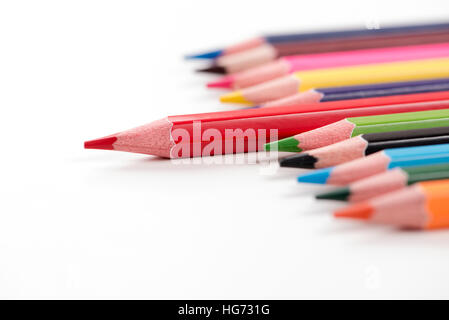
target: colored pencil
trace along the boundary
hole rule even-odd
[[[334,166],[356,159],[361,158],[376,152],[386,149],[449,143],[449,127],[436,127],[422,129],[375,133],[365,134],[361,135],[323,147],[311,150],[308,152],[286,157],[279,161],[281,167],[316,169]],[[449,125],[449,117],[447,121]]]
[[[448,35],[447,30],[436,30],[433,31],[410,33],[405,36],[400,34],[390,35],[379,35],[375,37],[364,37],[345,39],[330,39],[315,41],[309,41],[306,43],[291,42],[285,43],[279,43],[274,46],[279,57],[291,55],[318,53],[364,49],[387,47],[392,47],[423,44],[448,42]],[[238,56],[240,54],[235,54],[234,57]]]
[[[391,225],[404,228],[421,229],[428,229],[449,228],[449,180],[431,181],[421,182],[406,188],[372,199],[368,201],[352,205],[334,212],[334,216],[338,218],[345,218],[358,219],[379,224]]]
[[[301,152],[319,148],[333,144],[362,134],[419,129],[447,126],[447,120],[449,117],[448,110],[431,111],[409,112],[392,114],[347,118],[339,121],[307,132],[303,132],[293,136],[269,143],[265,147],[266,150],[273,150],[289,152]],[[382,98],[372,98],[376,100]]]
[[[316,195],[317,199],[337,200],[341,201],[358,202],[364,201],[390,192],[405,188],[406,186],[417,182],[434,180],[449,179],[449,162],[445,164],[397,168],[357,181],[345,187],[338,188],[338,189]]]
[[[255,86],[225,94],[220,97],[221,102],[238,103],[252,105],[264,103],[273,100],[292,95],[298,92],[302,92],[312,89],[326,87],[335,87],[393,82],[445,78],[449,77],[449,58],[440,58],[438,59],[430,59],[365,65],[314,70],[294,73],[291,75],[266,82]]]
[[[210,67],[198,70],[200,72],[209,72],[221,74],[230,73],[237,73],[275,60],[280,57],[291,55],[318,53],[364,49],[387,47],[392,47],[412,45],[447,42],[449,41],[449,34],[447,30],[438,30],[429,32],[408,34],[404,36],[400,34],[390,35],[381,35],[374,37],[366,37],[342,39],[328,39],[315,41],[286,43],[280,43],[272,45],[265,45],[242,52],[231,55],[220,57]]]
[[[148,154],[170,158],[186,157],[263,150],[264,143],[277,138],[283,138],[307,131],[350,117],[442,109],[449,108],[449,93],[437,95],[433,94],[422,94],[414,99],[417,102],[407,103],[399,100],[393,101],[384,97],[320,103],[297,107],[295,106],[241,110],[187,115],[173,116],[130,130],[108,136],[103,138],[85,142],[85,148],[96,149],[116,150]],[[237,135],[236,140],[242,140],[246,137],[245,142],[233,146],[234,137],[226,138],[229,133]],[[210,135],[216,134],[212,143]]]
[[[298,182],[302,182],[322,184],[345,185],[373,175],[381,173],[393,168],[400,167],[404,167],[445,163],[449,163],[449,144],[434,145],[388,149],[372,154],[363,158],[356,159],[336,166],[323,169],[318,169],[298,177]]]
[[[399,95],[432,92],[445,91],[449,90],[449,78],[443,78],[439,79],[424,80],[416,81],[392,82],[377,84],[354,86],[335,87],[327,88],[313,89],[276,100],[261,105],[258,107],[272,107],[305,104],[354,99]]]
[[[255,48],[266,44],[279,43],[286,43],[325,39],[331,39],[349,37],[371,36],[383,34],[398,34],[403,35],[411,33],[449,29],[449,23],[443,23],[435,23],[384,27],[380,29],[372,29],[360,28],[334,31],[329,30],[317,32],[306,32],[286,34],[277,34],[256,38],[233,45],[226,48],[211,51],[197,54],[188,55],[186,58],[191,59],[214,59],[223,56],[233,54]]]
[[[358,65],[389,62],[449,57],[449,43],[442,43],[385,48],[381,48],[314,54],[289,56],[283,57],[275,61],[255,67],[239,73],[229,75],[218,80],[208,83],[207,87],[230,88],[239,89],[252,86],[299,71]]]

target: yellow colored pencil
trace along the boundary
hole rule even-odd
[[[229,93],[220,97],[220,102],[233,103],[239,103],[249,105],[256,105],[295,94],[304,91],[316,88],[348,86],[392,82],[432,79],[449,77],[449,57],[445,58],[429,59],[387,63],[363,65],[348,67],[344,67],[312,70],[310,71],[300,71],[284,77],[273,80],[251,87]]]

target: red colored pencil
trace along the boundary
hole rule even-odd
[[[372,98],[320,103],[308,105],[252,109],[185,115],[172,116],[129,130],[98,139],[85,142],[85,148],[114,150],[148,154],[169,158],[192,157],[263,150],[264,144],[269,141],[280,139],[313,129],[350,117],[428,110],[449,108],[449,92],[443,92],[387,97]]]

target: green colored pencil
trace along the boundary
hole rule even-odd
[[[265,145],[265,150],[274,150],[290,152],[299,152],[314,149],[332,144],[361,134],[420,129],[427,128],[441,127],[449,125],[449,109],[440,109],[438,110],[424,111],[368,116],[347,118],[329,125],[266,144]]]

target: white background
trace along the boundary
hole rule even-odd
[[[183,55],[250,38],[266,31],[305,30],[337,26],[359,26],[449,18],[449,1],[231,1],[18,1],[0,1],[0,105],[1,109],[0,224],[0,298],[134,298],[161,299],[232,298],[237,299],[292,298],[449,298],[449,231],[411,232],[333,220],[329,211],[338,204],[314,201],[311,195],[321,188],[295,184],[296,170],[281,170],[275,174],[267,174],[260,165],[174,165],[169,161],[141,155],[83,149],[83,141],[133,127],[168,115],[230,109],[216,102],[220,92],[205,90],[204,83],[213,77],[192,73],[197,64],[181,60]]]

